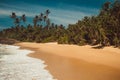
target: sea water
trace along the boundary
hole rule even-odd
[[[0,44],[0,80],[56,80],[52,78],[54,77],[49,73],[49,71],[44,68],[48,65],[46,65],[45,66],[44,61],[38,59],[32,58],[27,56],[27,54],[31,53],[33,51],[20,49],[18,48],[20,47],[16,46],[4,45]]]

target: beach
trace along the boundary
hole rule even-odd
[[[49,73],[49,71],[44,68],[48,65],[45,65],[43,60],[38,59],[27,56],[27,54],[32,53],[33,53],[33,51],[24,49],[20,49],[20,47],[19,46],[15,46],[11,45],[0,44],[0,80],[56,80],[52,78],[54,77]]]
[[[25,42],[21,42],[14,45],[16,45],[23,47],[21,48],[29,49],[35,52],[33,53],[28,54],[28,56],[35,58],[41,59],[44,60],[47,65],[46,69],[53,75],[55,79],[62,80],[119,80],[120,78],[120,49],[112,47],[106,47],[102,49],[96,49],[92,48],[93,46],[86,45],[86,46],[69,45],[65,44],[57,44],[56,42],[52,43],[35,43]]]

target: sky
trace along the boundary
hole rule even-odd
[[[21,16],[22,14],[26,14],[27,20],[27,24],[33,24],[33,20],[34,16],[38,15],[42,12],[45,12],[45,10],[49,9],[51,13],[50,13],[49,17],[51,21],[51,23],[54,23],[59,25],[62,24],[65,26],[67,26],[69,24],[74,24],[79,20],[80,20],[86,16],[90,16],[94,15],[93,16],[98,14],[100,9],[104,2],[109,1],[114,1],[112,0],[0,0],[0,29],[3,29],[13,26],[13,21],[10,17],[11,13],[14,12],[15,12],[17,16]]]

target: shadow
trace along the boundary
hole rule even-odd
[[[105,47],[103,46],[95,46],[91,48],[98,49],[103,49]]]

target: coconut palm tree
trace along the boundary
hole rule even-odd
[[[45,13],[46,15],[47,18],[50,12],[50,10],[48,8]]]
[[[21,17],[21,19],[25,24],[26,20],[26,17],[24,13]]]
[[[49,25],[50,27],[50,19],[47,19],[46,23],[48,27]]]
[[[14,21],[15,25],[19,25],[20,21],[20,19],[19,18],[15,18],[15,23]]]
[[[43,17],[44,14],[42,12],[39,16],[40,25],[42,25]]]
[[[111,2],[105,2],[103,6],[103,10],[106,11],[107,11],[111,8],[110,7]]]
[[[16,13],[14,12],[11,13],[13,14],[9,16],[14,19],[16,18]]]
[[[47,16],[45,16],[43,17],[44,23],[47,19]]]
[[[34,26],[35,28],[37,24],[37,23],[39,19],[40,18],[36,15],[33,20]]]

